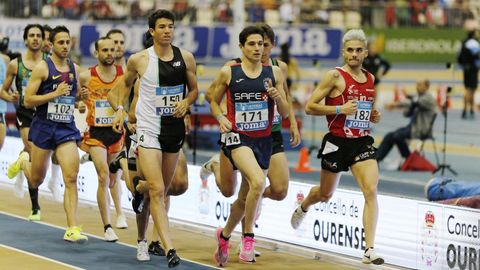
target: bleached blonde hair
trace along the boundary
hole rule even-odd
[[[367,39],[365,34],[363,30],[361,29],[351,29],[345,33],[342,40],[342,44],[345,45],[346,42],[354,40],[362,41],[365,45],[366,48],[367,46]]]

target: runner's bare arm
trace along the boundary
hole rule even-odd
[[[77,90],[78,88],[77,95],[77,100],[83,100],[83,101],[87,99],[89,95],[89,90],[86,86],[88,82],[88,80],[86,83],[82,84],[81,81],[81,74],[84,74],[85,72],[89,72],[89,70],[87,70],[83,72],[80,73],[80,68],[76,63],[75,66],[76,77],[80,79],[77,80]]]
[[[269,89],[267,91],[271,98],[273,98],[277,104],[277,109],[282,118],[287,118],[289,113],[288,101],[287,103],[285,92],[283,88],[284,80],[282,72],[279,67],[275,66],[274,65],[273,70],[273,71],[275,79],[275,86],[272,86],[270,81]]]
[[[3,83],[0,93],[0,98],[8,102],[17,102],[18,100],[18,95],[17,93],[13,94],[10,93],[10,89],[11,87],[17,72],[18,66],[18,61],[19,60],[15,59],[8,64],[7,69],[6,77]]]
[[[231,79],[231,68],[228,66],[224,66],[215,80],[216,80],[217,84],[211,95],[212,99],[210,103],[211,114],[216,118],[220,125],[220,131],[223,133],[231,131],[232,125],[230,122],[223,114],[220,107],[220,103],[226,91],[228,85]]]
[[[338,96],[342,93],[344,85],[344,81],[343,79],[337,70],[329,70],[326,74],[324,79],[319,83],[317,87],[314,91],[305,108],[306,113],[310,115],[334,115],[340,113],[349,115],[350,114],[354,114],[357,110],[357,106],[356,101],[351,100],[342,105],[334,106],[321,104],[320,102],[323,100],[334,91],[338,92]],[[339,108],[339,112],[337,113],[337,107]]]
[[[189,108],[190,105],[194,103],[197,98],[198,94],[198,89],[196,71],[196,63],[195,59],[191,53],[187,51],[182,49],[181,51],[186,65],[186,75],[187,79],[188,93],[186,97],[182,101],[175,103],[175,110],[172,116],[179,118],[183,118]]]

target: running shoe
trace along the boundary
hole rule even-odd
[[[241,254],[240,253],[242,249],[243,237],[242,238],[240,242],[237,249],[237,254]],[[254,251],[255,255],[255,257],[259,257],[261,256],[261,252],[255,249]]]
[[[41,219],[41,213],[39,209],[34,209],[36,210],[32,210],[32,211],[28,218],[30,222],[31,221],[40,221]]]
[[[369,264],[380,265],[384,263],[384,259],[378,255],[374,249],[375,248],[368,248],[365,252],[362,259],[362,263],[367,264]]]
[[[140,261],[150,261],[150,254],[149,256],[147,241],[145,240],[141,240],[137,245],[137,260]]]
[[[9,179],[12,179],[22,170],[21,165],[23,161],[27,161],[29,160],[29,156],[28,152],[22,151],[19,156],[17,160],[8,166],[7,175]]]
[[[124,214],[120,214],[122,215],[117,216],[116,224],[116,228],[121,229],[127,229],[128,227],[128,226],[125,215]]]
[[[254,249],[255,242],[254,238],[249,236],[247,236],[242,238],[242,248],[239,255],[241,262],[252,263],[256,262],[255,261],[255,247]]]
[[[81,227],[77,226],[75,226],[73,227],[67,228],[67,229],[64,235],[64,240],[72,243],[76,243],[83,244],[87,242],[89,238],[81,233],[82,231]]]
[[[168,263],[168,267],[171,268],[175,267],[179,265],[181,261],[180,257],[176,254],[176,250],[174,249],[170,249],[166,255]]]
[[[226,266],[227,260],[228,262],[229,250],[230,246],[229,241],[222,238],[221,235],[223,228],[219,227],[216,231],[216,238],[218,245],[218,246],[214,253],[214,258],[218,266],[222,267]]]
[[[110,226],[109,229],[108,227],[104,233],[104,240],[107,242],[116,242],[118,239],[118,237],[114,231]]]
[[[153,241],[149,244],[148,248],[148,252],[154,255],[159,256],[166,256],[165,251],[162,246],[161,246],[159,241],[153,242]]]
[[[304,212],[300,204],[295,210],[292,215],[291,220],[291,226],[295,229],[297,229],[300,225],[305,217],[307,213],[308,212]]]
[[[209,160],[202,165],[200,172],[200,179],[205,180],[213,173],[211,166],[213,162],[219,163],[220,161],[220,156],[217,152],[217,154],[213,155]]]

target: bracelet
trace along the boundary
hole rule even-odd
[[[335,109],[337,110],[335,110],[337,115],[341,113],[341,109],[339,105],[337,105]]]
[[[117,107],[116,111],[120,110],[124,110],[124,107],[121,105],[117,106]]]
[[[215,120],[220,121],[220,119],[224,117],[224,116],[225,115],[221,114],[214,117],[217,119]]]

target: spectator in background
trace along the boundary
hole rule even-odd
[[[131,7],[130,13],[132,21],[133,20],[137,20],[143,18],[144,14],[145,16],[143,9],[142,11],[141,5],[139,0],[135,0],[131,5],[130,7]]]
[[[283,23],[291,24],[295,22],[297,17],[299,13],[299,9],[296,5],[294,0],[284,0],[283,4],[281,4],[280,9],[280,18]]]
[[[290,55],[289,48],[290,47],[288,43],[285,43],[280,46],[281,52],[279,58],[281,60],[287,64],[288,68],[288,74],[286,79],[287,85],[289,90],[295,90],[295,86],[294,88],[292,88],[293,82],[294,79],[296,84],[297,83],[298,83],[300,79],[300,72],[297,60],[293,57]]]
[[[77,17],[77,0],[57,0],[56,3],[59,13],[58,12],[59,17],[63,18],[72,19],[76,19]]]
[[[217,21],[227,23],[231,23],[233,20],[233,11],[231,7],[231,0],[226,0],[219,4],[217,10]]]
[[[375,76],[374,84],[376,89],[378,89],[377,86],[380,82],[382,77],[386,75],[391,67],[391,64],[380,56],[378,52],[379,51],[375,42],[369,42],[368,47],[368,55],[365,59],[363,64],[363,68],[364,68]]]
[[[462,119],[467,119],[467,111],[471,112],[470,113],[470,118],[474,119],[474,94],[477,88],[478,84],[478,74],[479,66],[478,68],[479,60],[480,44],[477,38],[476,30],[468,32],[467,37],[462,43],[461,49],[458,55],[457,61],[463,70],[463,81],[465,88],[464,103],[462,115]]]
[[[248,8],[248,14],[249,22],[255,23],[264,22],[265,20],[265,10],[263,6],[262,5],[260,0],[255,0]]]
[[[389,169],[398,169],[406,158],[411,154],[408,146],[407,139],[420,138],[427,135],[430,131],[432,119],[436,113],[436,101],[432,94],[428,93],[429,85],[429,80],[425,79],[417,81],[416,90],[418,95],[414,96],[408,96],[408,102],[395,102],[387,105],[387,109],[402,107],[408,107],[404,114],[405,116],[410,118],[409,124],[394,131],[387,133],[378,148],[377,159],[380,163],[386,157],[394,145],[397,145],[402,158],[392,164],[388,164]]]

